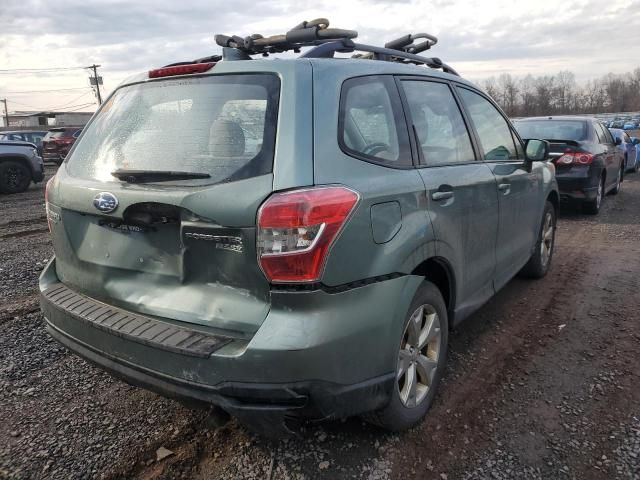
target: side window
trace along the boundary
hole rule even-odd
[[[412,166],[408,135],[400,104],[398,93],[393,78],[389,76],[371,76],[351,79],[344,82],[341,95],[339,118],[339,142],[342,149],[350,155],[390,166]]]
[[[460,111],[453,95],[448,85],[441,83],[425,81],[406,80],[402,82],[409,107],[412,121],[422,153],[422,158],[426,164],[430,166],[474,161],[475,157],[469,134]]]
[[[606,129],[600,125],[600,127],[603,131],[603,143],[615,144],[615,142],[611,133],[608,129]]]
[[[460,94],[477,132],[483,149],[483,159],[493,161],[503,161],[514,160],[518,158],[510,128],[507,121],[493,105],[486,99],[482,96],[469,90],[462,88],[457,88]]]
[[[516,151],[518,159],[520,159],[524,160],[525,158],[525,154],[523,145],[513,131],[512,132],[512,136],[516,147]]]
[[[623,138],[624,143],[631,143],[631,140],[628,134],[626,133],[624,133]]]
[[[604,128],[599,124],[594,124],[594,130],[599,143],[606,143],[605,141],[604,132]]]

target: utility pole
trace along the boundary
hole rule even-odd
[[[6,123],[5,127],[9,127],[9,116],[8,111],[7,102],[6,98],[1,100],[4,104],[5,114],[5,123]]]
[[[98,65],[94,64],[88,67],[86,67],[93,70],[93,78],[90,78],[90,83],[93,87],[94,84],[96,88],[99,105],[101,105],[102,101],[100,89],[100,84],[102,84],[102,77],[98,77],[97,72],[97,68],[98,68],[102,65]]]

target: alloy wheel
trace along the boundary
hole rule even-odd
[[[405,407],[414,408],[422,403],[430,390],[439,361],[441,346],[441,330],[439,317],[435,309],[432,305],[425,304],[417,308],[411,316],[404,333],[400,347],[397,370],[397,385],[401,402]]]
[[[552,253],[554,240],[554,236],[555,226],[553,220],[553,216],[551,212],[547,212],[544,220],[543,227],[541,233],[541,240],[540,244],[542,265],[546,267],[548,263]]]
[[[14,189],[18,188],[24,183],[25,177],[24,170],[18,167],[10,167],[7,172],[7,184],[10,188]]]
[[[596,208],[599,209],[601,205],[603,194],[603,182],[601,181],[598,186],[597,194],[596,199]]]

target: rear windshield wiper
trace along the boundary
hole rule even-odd
[[[139,183],[158,182],[178,180],[197,179],[211,178],[210,174],[204,173],[177,171],[145,170],[137,170],[119,169],[112,172],[110,174],[121,180],[131,183]]]

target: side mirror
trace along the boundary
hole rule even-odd
[[[633,145],[637,145],[640,144],[640,138],[636,137],[631,137],[631,140]]]
[[[621,145],[622,141],[623,140],[619,137],[616,137],[615,140],[615,145]]]
[[[525,156],[526,160],[531,162],[536,161],[546,161],[549,157],[549,144],[546,140],[532,139],[527,139],[525,143]]]

